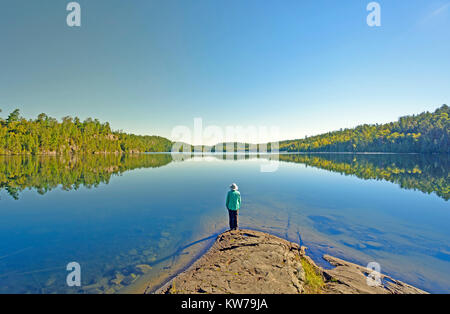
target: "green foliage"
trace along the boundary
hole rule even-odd
[[[444,105],[433,113],[425,112],[421,114],[417,115],[401,117],[397,122],[371,125],[365,124],[352,129],[347,129],[323,134],[303,139],[284,141],[280,143],[280,150],[291,152],[391,152],[404,153],[408,152],[423,153],[450,153],[450,118],[449,120],[450,111],[448,105]]]
[[[305,289],[307,294],[319,294],[323,292],[325,286],[325,282],[319,270],[313,265],[305,258],[300,256],[301,264],[305,273]]]
[[[164,166],[172,161],[170,154],[81,154],[83,155],[60,156],[29,156],[25,155],[15,156],[0,156],[0,191],[4,189],[10,195],[15,199],[19,199],[19,193],[25,189],[35,189],[39,194],[43,194],[59,186],[64,190],[75,190],[82,186],[89,188],[96,187],[102,183],[108,184],[110,179],[114,175],[120,175],[126,171],[141,168],[152,168]]]
[[[15,122],[17,122],[19,119],[20,113],[19,109],[16,109],[8,116],[7,121],[8,124]]]
[[[0,155],[8,155],[27,154],[38,155],[42,154],[53,155],[57,155],[77,153],[117,153],[156,152],[170,151],[172,142],[167,139],[156,136],[140,136],[111,130],[109,123],[101,123],[96,119],[87,118],[83,123],[78,118],[64,117],[61,122],[42,113],[38,116],[36,120],[27,120],[21,117],[18,108],[10,114],[6,120],[0,119]]]

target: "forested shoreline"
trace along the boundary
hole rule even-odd
[[[165,138],[157,136],[145,136],[130,134],[119,131],[112,131],[108,122],[102,123],[97,119],[89,118],[81,122],[79,118],[65,117],[60,121],[43,113],[33,120],[28,120],[20,116],[20,112],[17,108],[4,119],[0,118],[0,155],[18,155],[22,154],[41,155],[57,155],[79,153],[126,153],[149,152],[159,152],[170,151],[172,142]]]
[[[383,124],[367,124],[358,126],[354,128],[341,130],[310,137],[304,139],[290,140],[280,142],[280,150],[290,152],[379,152],[402,153],[450,153],[450,110],[447,105],[443,105],[433,113],[425,112],[418,115],[410,115],[399,118],[399,121]]]
[[[20,111],[16,109],[8,115],[7,119],[0,118],[0,155],[19,155],[23,154],[38,155],[57,155],[81,153],[89,154],[100,153],[170,152],[173,144],[170,140],[159,136],[149,136],[129,134],[121,131],[113,131],[108,122],[102,123],[97,119],[88,118],[82,122],[78,117],[65,117],[60,121],[43,113],[35,119],[26,119],[20,116]],[[330,132],[302,139],[281,141],[278,150],[286,152],[374,152],[397,153],[450,153],[450,110],[447,105],[443,105],[432,113],[426,112],[420,114],[401,117],[398,121],[384,124],[367,124],[358,126],[354,128]],[[250,145],[241,143],[240,147],[235,142],[234,151],[249,151]],[[201,146],[197,150],[215,152],[215,147]],[[188,151],[195,151],[194,146],[188,145]],[[271,152],[271,142],[266,146]]]

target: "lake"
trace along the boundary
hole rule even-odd
[[[0,293],[94,293],[139,292],[150,282],[152,290],[185,267],[211,245],[216,235],[227,228],[227,214],[224,203],[228,187],[233,181],[239,185],[243,202],[240,214],[240,227],[266,231],[306,246],[308,252],[319,265],[329,267],[321,257],[325,253],[364,265],[373,262],[379,263],[382,272],[430,292],[450,292],[450,198],[449,159],[447,155],[349,154],[282,154],[276,172],[261,172],[261,166],[275,157],[271,155],[185,155],[174,161],[170,154],[111,155],[51,157],[0,156]],[[69,288],[66,283],[66,265],[74,261],[80,264],[82,286]]]

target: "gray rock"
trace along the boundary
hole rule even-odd
[[[317,266],[314,262],[305,252],[306,248],[266,233],[248,230],[237,231],[228,231],[218,236],[212,248],[189,268],[162,287],[155,293],[184,293],[188,294],[203,293],[258,294],[339,293],[359,294],[364,293],[412,293],[417,294],[426,292],[381,274],[382,286],[371,286],[367,284],[366,275],[369,271],[364,267],[329,256],[323,257],[337,268],[330,270],[325,270]]]

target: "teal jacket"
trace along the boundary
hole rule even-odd
[[[240,192],[238,191],[230,190],[227,195],[226,201],[226,205],[227,209],[236,211],[240,209],[241,199]]]

